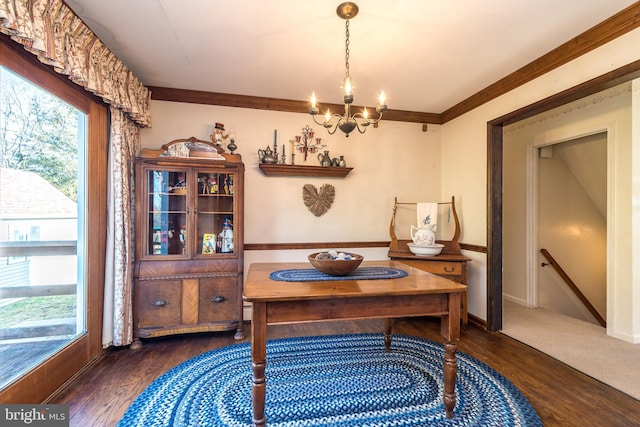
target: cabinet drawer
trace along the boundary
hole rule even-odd
[[[461,264],[456,262],[434,261],[436,262],[427,262],[422,264],[420,268],[425,271],[440,275],[462,275]]]
[[[463,276],[463,263],[452,261],[439,261],[435,260],[431,261],[423,260],[401,260],[402,263],[409,265],[415,268],[448,278],[455,281],[462,283],[464,279]]]
[[[238,277],[223,277],[221,278],[201,280],[200,284],[199,307],[199,321],[203,323],[208,322],[235,320],[239,309],[238,281]]]
[[[140,281],[136,283],[138,287],[137,293],[138,299],[136,303],[138,327],[147,327],[171,325],[179,324],[181,317],[181,281]]]

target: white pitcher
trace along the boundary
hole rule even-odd
[[[430,225],[426,225],[426,227],[416,227],[412,225],[411,226],[410,234],[414,244],[422,246],[432,246],[435,242],[435,233],[433,230],[435,223]]]

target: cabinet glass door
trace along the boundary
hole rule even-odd
[[[146,255],[185,255],[185,249],[187,226],[187,195],[188,188],[186,171],[147,170],[148,206],[147,242]]]
[[[198,184],[196,225],[197,231],[196,237],[200,243],[198,254],[208,255],[213,254],[235,254],[234,235],[234,190],[235,174],[231,173],[207,172],[198,171],[197,176]]]

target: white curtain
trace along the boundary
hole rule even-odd
[[[103,347],[129,345],[133,339],[132,307],[133,275],[133,268],[135,248],[134,223],[134,201],[133,194],[135,194],[134,161],[139,144],[139,128],[129,120],[121,110],[111,108],[110,145],[109,157],[107,243],[105,269],[105,282],[103,324]]]

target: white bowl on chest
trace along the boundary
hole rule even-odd
[[[410,250],[414,255],[421,256],[434,256],[440,254],[445,245],[437,243],[430,245],[422,245],[411,243],[407,243]]]

